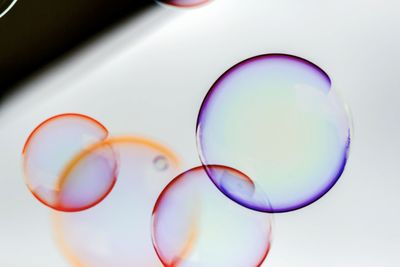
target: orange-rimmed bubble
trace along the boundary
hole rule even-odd
[[[267,257],[271,244],[272,215],[255,211],[244,207],[232,201],[219,191],[213,184],[203,166],[200,166],[189,170],[177,176],[160,194],[153,211],[152,234],[154,247],[160,259],[165,267],[210,267],[231,266],[240,267],[259,267]],[[212,169],[219,174],[221,180],[225,180],[224,175],[229,182],[235,180],[238,184],[233,186],[245,187],[250,195],[254,186],[249,178],[241,172],[230,167],[218,165],[208,165],[207,168]]]
[[[133,136],[111,137],[90,147],[73,161],[77,163],[103,149],[111,147],[117,156],[119,165],[118,180],[113,189],[107,197],[93,208],[77,213],[53,212],[52,219],[56,241],[59,248],[70,264],[75,267],[137,266],[144,266],[149,267],[162,265],[154,250],[151,239],[151,213],[157,198],[166,185],[180,172],[180,163],[174,153],[164,146],[148,139]]]
[[[78,155],[82,155],[83,151],[92,145],[108,138],[108,131],[101,123],[94,119],[85,115],[72,113],[66,113],[49,118],[36,127],[29,136],[23,148],[23,169],[27,186],[34,196],[41,202],[47,206],[57,210],[73,212],[90,208],[100,202],[111,190],[115,182],[117,169],[117,160],[111,147],[105,147],[89,157],[85,157],[84,161],[74,163],[73,159]]]

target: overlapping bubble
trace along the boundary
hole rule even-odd
[[[197,123],[197,140],[200,157],[210,177],[219,189],[230,198],[244,206],[255,210],[267,212],[286,212],[306,206],[323,196],[336,182],[343,172],[347,159],[350,143],[350,128],[348,116],[344,105],[331,87],[331,80],[323,70],[307,60],[294,56],[282,54],[267,54],[248,59],[236,65],[224,73],[210,89],[201,106]],[[251,178],[251,183],[219,178],[219,174],[206,166],[211,164],[230,166],[243,172]]]
[[[14,5],[17,1],[18,0],[0,0],[0,18],[4,16]]]
[[[104,126],[94,119],[80,114],[61,114],[48,119],[35,128],[28,138],[23,149],[23,169],[27,186],[34,196],[44,204],[56,210],[69,211],[79,211],[92,207],[101,201],[111,190],[115,182],[118,166],[114,152],[111,147],[103,147],[87,157],[84,150],[89,146],[107,138],[109,133]],[[77,155],[82,155],[82,160],[72,161]]]
[[[153,212],[153,240],[154,246],[164,266],[170,267],[175,266],[197,266],[217,267],[224,266],[243,267],[260,266],[266,257],[270,248],[271,240],[271,215],[254,211],[237,204],[225,196],[213,185],[203,167],[196,167],[177,176],[163,191],[158,199]],[[207,167],[223,175],[234,177],[238,180],[248,180],[248,177],[241,172],[228,167],[215,165]]]
[[[119,172],[118,181],[110,194],[99,205],[78,213],[70,213],[54,212],[53,217],[53,224],[58,246],[71,264],[76,267],[141,266],[162,266],[154,250],[151,239],[151,213],[158,196],[163,189],[179,172],[180,165],[176,156],[167,148],[150,140],[132,136],[112,137],[93,146],[84,152],[87,158],[97,154],[99,150],[111,147],[118,156],[119,166]],[[75,161],[81,162],[86,157],[78,156]]]

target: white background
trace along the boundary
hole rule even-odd
[[[36,125],[48,117],[65,112],[76,112],[95,117],[106,125],[113,135],[130,133],[153,138],[171,147],[189,168],[199,164],[195,143],[195,122],[202,99],[213,82],[227,69],[241,60],[263,53],[289,53],[308,59],[321,67],[330,75],[335,89],[339,90],[352,111],[355,131],[347,169],[337,185],[318,202],[301,210],[275,216],[274,241],[271,252],[264,266],[277,267],[357,267],[400,266],[399,252],[400,248],[400,109],[399,105],[400,89],[400,2],[396,0],[342,0],[330,1],[308,0],[216,0],[212,3],[197,9],[183,10],[156,6],[141,16],[126,22],[118,28],[93,42],[71,57],[24,85],[19,94],[14,95],[0,109],[0,146],[2,153],[0,164],[0,266],[62,267],[67,265],[54,244],[50,229],[49,210],[34,199],[24,185],[21,169],[21,150],[27,136]]]

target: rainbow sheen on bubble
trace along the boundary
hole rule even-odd
[[[158,0],[157,2],[164,4],[173,6],[178,7],[195,7],[203,5],[208,3],[212,1],[213,0]]]
[[[61,114],[48,119],[35,128],[28,138],[23,149],[23,168],[26,184],[34,196],[44,204],[56,210],[72,212],[87,209],[97,204],[108,195],[114,186],[118,167],[117,160],[111,147],[103,147],[90,155],[85,155],[85,149],[96,143],[106,139],[108,135],[107,129],[95,119],[79,114]],[[81,160],[73,161],[80,154]]]
[[[206,96],[199,111],[197,126],[197,144],[202,163],[206,166],[211,164],[226,165],[241,171],[250,177],[252,182],[241,186],[235,179],[220,179],[219,173],[206,167],[209,176],[220,190],[231,199],[248,208],[265,212],[286,212],[301,208],[314,202],[330,190],[340,177],[345,168],[350,144],[350,125],[345,106],[331,86],[331,80],[323,70],[307,60],[294,56],[282,54],[267,54],[248,59],[234,66],[223,74],[213,85]]]
[[[153,243],[158,255],[164,266],[169,267],[177,266],[186,267],[194,266],[199,267],[218,267],[222,266],[243,267],[253,267],[260,266],[266,258],[271,246],[271,229],[272,219],[271,214],[257,212],[246,208],[232,201],[224,195],[213,185],[202,166],[187,171],[176,177],[163,191],[158,199],[153,212]],[[213,165],[208,167],[223,175],[234,177],[238,180],[249,180],[243,173],[228,167]]]
[[[77,213],[70,213],[54,212],[53,217],[54,232],[58,246],[70,264],[75,267],[144,266],[148,267],[155,266],[162,266],[153,247],[151,237],[151,217],[153,208],[159,194],[165,187],[180,171],[179,162],[175,154],[165,147],[151,140],[132,136],[123,136],[119,137],[112,137],[93,146],[85,151],[85,155],[96,155],[99,150],[112,147],[117,155],[119,164],[118,181],[111,192],[101,203],[90,209]],[[78,162],[84,158],[79,157],[74,160]],[[158,159],[156,166],[154,160]]]
[[[17,1],[18,0],[0,0],[0,18],[4,16],[14,5]]]

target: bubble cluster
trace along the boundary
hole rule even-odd
[[[321,68],[303,58],[282,54],[267,54],[248,59],[230,68],[213,85],[205,97],[198,114],[196,133],[198,151],[202,165],[183,172],[177,157],[170,149],[149,139],[132,136],[113,137],[101,123],[86,115],[71,113],[54,116],[44,121],[31,132],[23,148],[23,170],[28,188],[39,201],[53,209],[52,222],[57,245],[72,266],[79,267],[135,266],[196,267],[219,267],[224,266],[243,267],[260,266],[265,260],[271,248],[272,237],[272,213],[292,211],[307,206],[320,198],[332,188],[344,171],[350,147],[350,122],[345,106],[333,88],[330,78]],[[162,1],[175,6],[194,6],[208,1]]]
[[[151,213],[158,196],[164,188],[179,172],[179,163],[177,157],[167,148],[150,140],[131,136],[112,137],[100,143],[88,150],[87,155],[96,154],[98,150],[112,146],[118,155],[119,161],[119,171],[118,182],[111,193],[97,206],[79,213],[66,213],[54,212],[53,217],[53,223],[58,245],[70,263],[76,266],[92,267],[121,266],[162,266],[153,248],[150,229],[151,223]],[[168,168],[161,170],[154,168],[154,158],[160,158],[163,162],[162,166]]]
[[[271,239],[271,215],[254,211],[240,206],[226,197],[212,184],[203,167],[196,167],[177,176],[163,191],[158,199],[153,212],[153,238],[154,246],[164,266],[206,266],[210,267],[229,266],[258,266],[263,262],[269,251]],[[226,166],[207,166],[215,171],[227,176],[235,177],[239,180],[245,180],[249,179],[242,173]]]
[[[109,147],[103,147],[92,154],[88,155],[84,149],[107,138],[109,133],[104,126],[94,119],[80,114],[61,114],[48,119],[35,128],[28,138],[23,149],[23,169],[25,176],[25,181],[29,189],[36,198],[44,204],[54,209],[64,211],[79,211],[92,207],[101,201],[111,190],[116,180],[118,165],[113,149]]]
[[[4,16],[14,5],[17,1],[18,0],[0,0],[0,18]]]
[[[197,140],[200,157],[210,177],[219,189],[230,198],[244,206],[255,210],[269,212],[285,212],[301,208],[320,198],[334,185],[344,170],[350,143],[350,131],[349,120],[344,106],[337,94],[331,87],[331,80],[323,70],[309,61],[295,56],[280,54],[267,54],[248,59],[236,65],[224,73],[212,86],[201,105],[197,123]],[[220,180],[214,170],[206,167],[211,164],[230,166],[243,172],[251,178],[253,186],[237,186],[235,181]],[[269,201],[264,201],[267,196]]]

